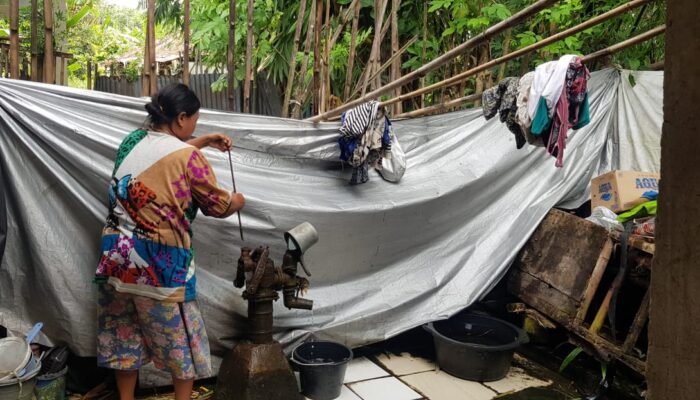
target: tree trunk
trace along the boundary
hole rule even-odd
[[[227,79],[227,98],[229,111],[236,111],[236,106],[235,85],[236,81],[235,74],[235,55],[236,51],[235,42],[236,16],[236,0],[229,0],[229,25],[228,36],[227,59],[227,70],[228,74]]]
[[[313,85],[313,114],[318,116],[321,102],[321,52],[321,28],[323,20],[323,0],[316,0],[316,20],[315,24],[316,28],[314,34],[314,62]]]
[[[182,76],[182,80],[183,84],[189,86],[190,75],[189,68],[190,44],[190,0],[184,0],[184,42],[183,57]]]
[[[148,30],[148,38],[149,57],[148,61],[149,69],[149,94],[154,95],[157,91],[157,76],[156,53],[155,26],[155,0],[148,0],[148,14],[147,18]]]
[[[252,59],[253,55],[253,22],[254,0],[248,0],[247,11],[247,30],[246,57],[244,90],[243,109],[244,113],[250,113],[250,100],[253,71]]]
[[[423,23],[422,40],[423,38],[421,57],[421,65],[425,64],[426,53],[427,37],[427,30],[428,8],[428,2],[424,2],[423,13]],[[423,108],[425,107],[425,94],[421,94],[420,107]],[[420,78],[420,88],[423,88],[425,85],[425,76]]]
[[[311,50],[312,40],[314,37],[315,26],[316,4],[315,0],[311,0],[311,8],[308,19],[308,24],[304,49],[304,54],[299,74],[299,81],[297,87],[295,98],[296,100],[293,107],[292,118],[300,119],[301,115],[301,111],[306,100],[306,95],[308,92],[306,89],[306,81],[309,59]]]
[[[301,0],[300,6],[297,19],[297,23],[295,33],[287,79],[287,83],[282,108],[282,117],[287,117],[289,114],[289,103],[290,103],[293,86],[296,67],[296,58],[300,41],[301,33],[304,23],[307,0]]]
[[[53,45],[53,0],[44,0],[45,38],[44,61],[44,82],[53,84],[55,81],[55,61]]]
[[[396,56],[399,51],[399,37],[398,14],[400,6],[400,0],[392,0],[391,38],[392,56]],[[393,61],[390,78],[392,82],[400,78],[401,74],[401,57],[400,55]],[[393,116],[402,113],[402,103],[400,102],[393,105]],[[399,87],[394,90],[394,97],[400,96],[401,92],[401,88]]]
[[[505,34],[503,45],[502,55],[508,54],[512,38],[512,29],[508,29]],[[506,65],[504,62],[499,68],[498,77],[497,81],[499,82],[504,79],[506,70]]]
[[[31,11],[32,9],[31,21],[31,80],[37,82],[41,81],[41,76],[39,75],[38,54],[38,7],[37,0],[31,0]]]
[[[10,78],[15,79],[19,79],[20,76],[19,71],[19,46],[20,48],[19,39],[19,0],[10,0],[10,47],[9,51],[10,65]]]
[[[351,43],[349,53],[348,64],[346,72],[346,77],[343,98],[344,101],[348,101],[349,99],[351,84],[353,76],[354,60],[356,52],[356,46],[359,17],[361,6],[360,2],[358,1],[355,6],[354,11],[352,27],[351,38]]]

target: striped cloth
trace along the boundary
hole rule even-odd
[[[373,100],[358,106],[344,113],[342,120],[342,125],[340,129],[341,134],[345,137],[359,137],[363,135],[369,126],[373,123],[379,106],[379,102]]]

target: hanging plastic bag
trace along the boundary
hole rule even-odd
[[[602,206],[599,206],[594,208],[590,217],[586,218],[587,220],[595,223],[605,228],[609,231],[623,231],[624,229],[623,225],[617,220],[617,216],[614,212],[607,208]]]
[[[378,171],[382,177],[387,181],[396,183],[400,181],[404,174],[406,169],[406,156],[397,139],[396,135],[393,134],[391,150],[389,154],[384,156],[382,160],[382,167]]]

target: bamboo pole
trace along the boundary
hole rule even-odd
[[[236,51],[235,42],[236,16],[236,0],[229,0],[229,23],[228,36],[227,59],[227,71],[228,75],[227,80],[227,98],[229,111],[235,111],[236,102],[235,95],[235,84],[236,80],[235,75],[235,55]]]
[[[321,91],[320,112],[325,112],[327,108],[329,100],[329,70],[330,44],[331,34],[330,30],[331,26],[330,21],[330,12],[331,4],[330,0],[326,0],[325,15],[325,32],[326,38],[324,46],[323,55],[321,62]]]
[[[289,114],[289,105],[291,98],[297,61],[296,60],[301,36],[301,32],[304,24],[307,0],[301,0],[294,37],[293,47],[291,53],[291,58],[288,72],[286,89],[282,107],[282,117],[287,117]]]
[[[386,101],[382,105],[389,105],[399,101],[403,101],[409,98],[430,92],[436,89],[446,87],[464,80],[481,72],[505,62],[535,51],[548,45],[566,38],[635,8],[655,0],[634,0],[627,3],[576,26],[542,40],[536,43],[480,65],[452,77],[428,86]]]
[[[392,58],[394,58],[391,69],[390,80],[394,81],[400,78],[401,74],[401,57],[399,53],[399,36],[398,15],[398,11],[400,7],[400,0],[392,0],[391,27],[391,38]],[[394,115],[402,113],[402,105],[400,102],[394,105],[393,110]],[[397,97],[401,94],[401,88],[394,88],[394,96]]]
[[[87,76],[86,89],[88,90],[92,90],[92,69],[92,62],[93,61],[89,60],[87,62]]]
[[[602,57],[610,55],[650,39],[659,35],[665,31],[666,27],[664,24],[658,27],[639,35],[609,47],[588,55],[581,58],[581,63],[588,63]],[[480,99],[480,95],[478,98],[472,98],[476,95],[471,95],[449,102],[449,107],[441,106],[441,109],[451,108],[457,106]],[[436,110],[428,110],[432,107],[416,110],[409,113],[405,113],[395,117],[412,117],[425,115]],[[387,101],[379,104],[382,105],[386,105]]]
[[[367,70],[364,79],[362,89],[362,94],[365,94],[370,82],[369,78],[375,69],[376,59],[378,55],[382,39],[381,30],[382,32],[382,25],[384,14],[388,0],[375,0],[374,9],[375,19],[374,36],[368,61],[366,66]]]
[[[32,12],[31,17],[31,39],[30,37],[31,45],[31,80],[37,82],[41,81],[41,77],[39,76],[38,55],[38,4],[37,0],[31,0],[31,8]]]
[[[422,29],[423,39],[421,57],[421,65],[425,64],[426,51],[427,39],[427,30],[428,8],[428,2],[424,2],[423,15],[423,25]],[[425,76],[421,76],[419,84],[419,88],[425,87],[425,80],[426,80]],[[421,108],[425,108],[425,96],[421,94],[420,105],[421,103]]]
[[[512,29],[508,29],[505,34],[505,36],[502,47],[502,55],[506,55],[508,54],[512,37]],[[505,78],[506,64],[501,64],[497,77],[497,82],[499,82]]]
[[[184,9],[184,42],[183,57],[182,80],[183,84],[189,86],[190,74],[189,68],[190,46],[190,0],[185,0],[183,5]]]
[[[10,69],[10,78],[15,79],[19,79],[20,76],[19,59],[19,0],[10,0],[10,13],[9,17],[10,21],[10,45],[9,49]]]
[[[374,64],[370,64],[369,61],[365,66],[363,71],[361,74],[356,86],[352,92],[354,94],[349,98],[351,98],[363,88],[363,85],[368,74],[370,74],[369,82],[371,82],[378,76],[377,71],[375,71]],[[390,23],[385,23],[382,29],[380,39],[380,43],[383,42],[390,27]]]
[[[320,47],[321,41],[321,28],[323,16],[323,0],[316,0],[316,11],[314,39],[314,58],[313,81],[313,113],[318,114],[320,110],[321,96],[321,51]]]
[[[308,67],[308,63],[311,50],[312,40],[314,37],[316,4],[315,0],[311,0],[311,9],[309,14],[308,23],[304,49],[304,55],[299,74],[300,78],[298,83],[295,97],[296,101],[293,108],[292,118],[300,119],[302,109],[306,99],[306,95],[308,92],[306,89],[306,80]]]
[[[351,83],[353,76],[354,60],[356,52],[357,31],[358,31],[359,16],[361,5],[358,1],[355,5],[353,19],[351,35],[351,41],[349,53],[348,64],[346,71],[346,77],[343,96],[343,101],[348,101],[350,97],[350,93]]]
[[[317,115],[308,120],[315,122],[324,120],[341,113],[367,101],[375,98],[396,88],[423,76],[429,71],[441,66],[468,50],[519,23],[523,20],[535,14],[556,2],[558,0],[538,0],[533,4],[508,18],[490,27],[478,35],[470,39],[446,53],[417,69],[405,75],[396,81],[387,84],[371,92],[364,95],[360,98],[345,104],[335,109],[323,114]]]
[[[348,7],[348,8],[341,18],[337,28],[333,34],[331,41],[331,49],[335,45],[341,34],[344,29],[345,25],[350,21],[351,16],[353,16],[355,8],[359,5],[361,7],[360,0],[353,0],[353,1]]]
[[[43,71],[45,83],[55,83],[55,61],[53,45],[53,0],[44,0],[45,49],[44,50],[44,66]]]
[[[253,36],[253,22],[254,0],[248,0],[247,9],[247,34],[245,69],[244,95],[243,104],[243,113],[250,113],[250,101],[252,77]]]
[[[428,114],[437,113],[451,109],[453,107],[461,105],[465,103],[476,101],[481,99],[481,94],[474,94],[466,96],[443,103],[412,111],[393,116],[396,118],[409,118],[428,115]]]
[[[143,97],[150,96],[150,68],[149,63],[150,57],[149,34],[149,25],[147,21],[146,26],[146,34],[144,44],[144,58],[142,72],[142,79],[141,96]]]
[[[148,28],[148,40],[149,56],[148,60],[149,70],[149,94],[153,95],[157,92],[156,51],[155,28],[155,0],[148,0],[147,20]]]

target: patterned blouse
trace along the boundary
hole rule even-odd
[[[193,300],[196,296],[196,282],[190,226],[199,208],[206,215],[216,217],[225,214],[230,204],[230,193],[218,187],[212,168],[200,150],[170,135],[151,131],[137,130],[128,135],[119,147],[109,190],[109,212],[102,236],[100,261],[96,273],[96,281],[110,283],[117,291],[145,296],[160,300],[178,302]]]

